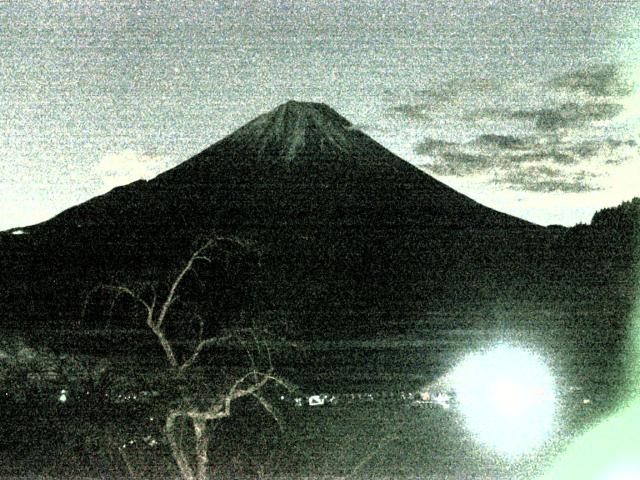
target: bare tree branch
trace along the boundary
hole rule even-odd
[[[253,356],[242,337],[238,336],[237,335],[238,341],[240,344],[244,349],[246,354],[250,361],[251,366],[254,373],[254,380],[258,381],[257,380],[257,366]]]
[[[209,438],[207,432],[208,426],[207,422],[231,416],[231,406],[233,401],[246,396],[253,396],[274,419],[282,429],[276,410],[260,393],[261,389],[271,382],[282,386],[290,390],[291,388],[286,382],[270,372],[266,373],[250,371],[236,380],[226,395],[214,401],[210,408],[203,410],[194,407],[190,408],[180,408],[172,410],[167,417],[165,425],[165,432],[171,448],[173,456],[183,477],[188,480],[204,480],[206,476],[206,471],[208,464],[208,446]],[[183,417],[189,418],[193,423],[196,444],[195,461],[196,459],[195,473],[175,435],[175,423],[177,419]],[[249,378],[260,378],[256,381],[244,386]]]
[[[166,296],[159,297],[153,284],[148,285],[138,293],[129,287],[116,285],[102,285],[89,292],[83,308],[84,317],[90,296],[100,290],[105,290],[113,293],[112,309],[120,296],[125,294],[144,307],[146,314],[146,323],[155,335],[164,351],[171,368],[174,379],[184,379],[183,374],[198,361],[203,351],[208,348],[226,343],[235,339],[244,350],[251,364],[251,369],[235,381],[225,393],[212,399],[207,409],[187,394],[180,399],[182,405],[169,411],[166,417],[164,430],[174,459],[184,480],[203,480],[207,477],[209,435],[208,422],[231,416],[232,402],[243,397],[252,396],[268,412],[281,427],[280,420],[276,410],[260,391],[270,383],[292,390],[286,382],[273,374],[273,366],[269,342],[261,338],[253,321],[253,328],[237,329],[218,337],[204,338],[204,319],[196,312],[192,316],[200,322],[192,352],[180,363],[174,351],[174,346],[164,331],[163,326],[172,306],[179,300],[178,290],[187,274],[193,272],[198,282],[202,283],[194,267],[197,261],[212,263],[212,260],[204,253],[225,238],[216,237],[210,239],[194,252],[184,266],[177,274],[170,285]],[[195,440],[195,450],[188,456],[176,435],[179,419],[187,419],[191,421]],[[231,240],[240,245],[245,245],[236,239]],[[261,370],[266,364],[267,370]],[[189,331],[193,330],[190,324]]]
[[[283,430],[281,422],[276,410],[265,398],[258,393],[255,393],[251,395],[257,399],[262,406],[272,417],[277,424],[281,431]]]
[[[118,296],[123,294],[127,295],[140,304],[144,307],[147,313],[151,314],[153,310],[152,306],[145,301],[137,294],[133,291],[127,287],[116,285],[102,285],[96,288],[115,292]]]
[[[200,255],[206,250],[213,246],[218,239],[210,239],[192,255],[183,269],[178,274],[171,286],[166,299],[162,306],[155,323],[158,328],[160,328],[164,320],[171,305],[175,301],[176,293],[178,287],[187,273],[193,268],[194,263],[198,260],[205,260],[210,262],[210,258]]]
[[[168,361],[173,369],[178,369],[179,365],[177,358],[174,352],[171,344],[162,330],[151,323],[150,325],[149,325],[151,329],[156,336],[164,351]]]
[[[197,345],[192,354],[179,368],[180,372],[184,372],[194,364],[197,360],[200,354],[204,349],[215,345],[219,345],[225,343],[232,337],[230,336],[223,337],[209,338],[205,340],[201,340]]]

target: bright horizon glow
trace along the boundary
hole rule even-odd
[[[610,470],[606,472],[603,480],[636,480],[640,478],[640,463],[636,462],[632,463],[630,462],[628,463],[623,463],[616,465]]]
[[[576,439],[562,452],[543,476],[545,480],[565,479],[570,480],[628,480],[640,478],[640,401],[636,401],[626,408],[610,416]]]
[[[492,348],[469,355],[456,367],[451,376],[452,385],[456,393],[468,427],[481,442],[510,457],[524,454],[539,446],[548,436],[554,427],[555,409],[555,383],[550,371],[538,356],[524,349],[504,344],[500,344]]]

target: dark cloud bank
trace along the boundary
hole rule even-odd
[[[593,122],[612,120],[624,109],[617,99],[633,92],[633,85],[625,79],[618,65],[599,65],[557,76],[546,83],[548,89],[569,93],[569,100],[539,108],[501,109],[488,109],[477,112],[466,120],[475,121],[482,119],[506,122],[531,122],[530,134],[520,137],[498,133],[485,133],[469,142],[459,143],[427,137],[414,146],[416,155],[431,157],[421,167],[436,175],[461,176],[493,174],[493,181],[517,190],[540,192],[582,192],[601,189],[596,182],[599,172],[579,169],[580,163],[600,156],[605,148],[611,155],[602,160],[603,165],[623,162],[623,158],[614,152],[621,147],[638,147],[635,140],[612,138],[601,140],[566,140],[566,132],[583,132],[587,138]],[[429,120],[429,103],[405,104],[393,110],[412,120]],[[443,88],[419,92],[439,101],[447,101],[454,98],[462,88],[454,88],[455,83],[447,83]],[[481,83],[482,88],[490,87]]]

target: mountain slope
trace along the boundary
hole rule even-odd
[[[47,222],[23,229],[26,235],[0,237],[10,255],[15,277],[24,285],[35,283],[47,295],[31,304],[34,312],[47,318],[62,310],[62,316],[75,316],[85,292],[97,283],[115,279],[126,284],[142,277],[162,278],[188,255],[197,240],[212,233],[248,239],[262,252],[261,271],[247,279],[245,287],[253,299],[250,307],[236,299],[224,309],[253,309],[269,316],[296,317],[295,323],[304,328],[352,328],[357,324],[365,331],[402,324],[423,310],[485,301],[484,297],[502,295],[519,282],[537,274],[530,267],[546,255],[540,254],[548,247],[546,229],[482,206],[407,163],[358,130],[335,111],[323,104],[288,102],[254,120],[187,161],[149,181],[134,182],[65,211]]]
[[[73,208],[38,226],[37,230],[102,224],[147,225],[151,222],[185,226],[258,225],[414,225],[462,227],[483,226],[526,227],[526,222],[486,208],[439,182],[396,156],[351,125],[347,120],[323,104],[288,102],[250,122],[229,136],[178,166],[147,182],[136,182]]]
[[[443,332],[462,333],[485,344],[504,340],[542,346],[558,363],[577,369],[573,380],[600,371],[610,379],[623,373],[625,323],[637,295],[632,268],[634,257],[637,202],[596,215],[593,225],[570,229],[546,229],[484,207],[398,158],[325,105],[289,102],[261,116],[185,162],[151,180],[131,183],[70,209],[42,224],[23,228],[24,235],[0,234],[0,300],[3,326],[13,325],[28,334],[40,326],[47,334],[52,327],[145,327],[137,306],[123,301],[112,314],[110,299],[93,298],[87,314],[81,317],[88,291],[106,283],[162,292],[202,239],[213,235],[238,238],[251,245],[252,252],[225,246],[212,253],[212,263],[201,262],[184,282],[167,328],[193,328],[194,312],[206,321],[207,335],[244,322],[264,326],[284,336],[318,340],[399,337],[425,340],[434,351],[420,351],[426,372],[437,359],[465,353],[430,341]],[[362,367],[377,375],[376,351],[370,349],[362,359]],[[388,367],[406,373],[407,366],[401,358]],[[133,340],[120,348],[147,353]],[[325,353],[337,365],[342,359],[341,352]],[[473,348],[459,341],[457,348]]]

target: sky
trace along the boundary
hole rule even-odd
[[[36,223],[118,185],[153,176],[181,162],[224,137],[254,117],[290,99],[325,102],[379,142],[419,168],[486,205],[543,225],[589,222],[594,212],[640,195],[640,23],[640,2],[629,0],[595,2],[591,0],[541,1],[510,0],[360,1],[131,1],[113,0],[39,1],[0,0],[0,230]]]

